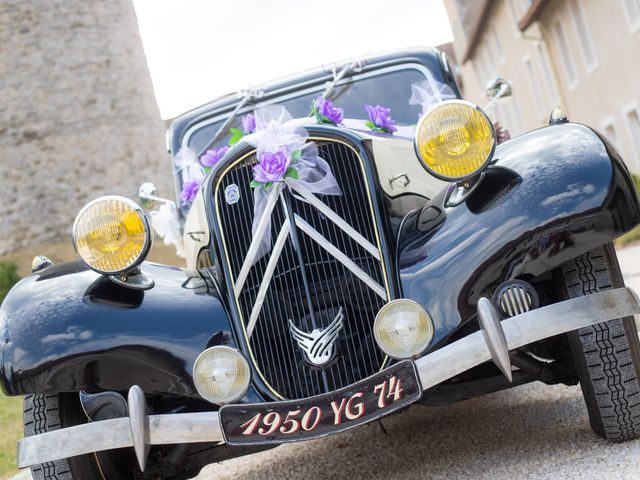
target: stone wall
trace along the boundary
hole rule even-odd
[[[131,0],[3,0],[0,4],[0,216],[0,256],[33,243],[68,237],[75,214],[87,201],[104,194],[119,194],[136,199],[138,185],[145,180],[154,181],[163,195],[172,195],[170,159],[165,149],[164,130],[155,99]]]

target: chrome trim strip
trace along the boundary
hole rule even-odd
[[[319,200],[316,196],[302,188],[296,186],[295,190],[310,204],[320,211],[330,220],[335,224],[379,261],[381,261],[380,254],[378,248],[371,243],[344,220],[323,202]]]
[[[249,321],[246,328],[247,336],[250,340],[251,336],[264,302],[265,297],[283,248],[289,235],[291,228],[289,220],[285,219],[277,238],[262,280],[251,312]]]
[[[595,324],[640,313],[640,302],[634,291],[629,286],[575,298],[529,311],[502,321],[500,325],[504,333],[508,349],[512,350],[536,341]],[[436,385],[492,358],[489,348],[485,342],[483,332],[478,331],[429,354],[416,361],[422,387],[426,390]]]
[[[295,213],[295,225],[297,226],[323,248],[332,255],[373,290],[377,294],[387,302],[386,289],[377,282],[359,267],[349,258],[299,216]]]
[[[264,212],[260,220],[252,241],[247,252],[247,255],[239,273],[234,288],[234,293],[237,299],[241,292],[249,272],[254,263],[263,236],[271,218],[271,214],[277,202],[280,193],[284,187],[284,183],[280,183],[271,189]]]
[[[133,446],[129,418],[126,417],[89,423],[53,431],[25,438],[18,443],[17,462],[19,468],[64,458],[100,451]],[[154,445],[180,443],[223,442],[223,437],[217,412],[198,412],[198,413],[154,415],[148,417],[149,421],[150,443]]]
[[[640,313],[640,300],[631,288],[626,287],[596,293],[540,308],[509,318],[500,322],[509,349],[514,349],[533,342],[595,324]],[[129,418],[118,418],[79,425],[28,437],[19,441],[17,461],[20,468],[92,452],[133,446]],[[473,367],[492,359],[482,331],[478,331],[431,353],[415,361],[422,388],[426,390]],[[151,445],[166,444],[212,442],[224,442],[218,412],[200,412],[196,413],[160,415],[149,416],[149,435]]]

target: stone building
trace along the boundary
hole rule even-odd
[[[605,134],[618,149],[632,171],[640,175],[640,67],[638,63],[640,47],[640,0],[445,0],[454,35],[454,46],[459,63],[466,97],[482,106],[486,101],[483,88],[490,78],[499,75],[509,80],[513,88],[512,97],[499,101],[494,115],[515,134],[546,125],[549,113],[556,106],[562,108],[570,120],[589,125]]]
[[[146,179],[155,182],[163,194],[172,194],[170,158],[165,150],[164,129],[157,106],[131,0],[3,0],[0,4],[0,176],[0,255],[34,243],[68,238],[76,212],[89,200],[104,194],[119,194],[136,199],[138,185]]]

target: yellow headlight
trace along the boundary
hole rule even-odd
[[[461,180],[469,177],[482,170],[489,162],[493,154],[496,143],[496,135],[492,123],[486,115],[479,107],[462,100],[452,100],[438,104],[424,115],[419,121],[416,128],[415,149],[425,168],[436,177],[445,180]]]
[[[85,206],[79,213],[74,223],[73,230],[73,239],[76,250],[82,261],[90,268],[100,273],[107,274],[114,274],[130,270],[142,261],[150,249],[152,238],[148,219],[145,213],[137,204],[123,197],[115,196],[108,196],[96,199]]]

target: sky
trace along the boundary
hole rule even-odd
[[[453,39],[443,0],[254,0],[232,1],[206,0],[134,0],[141,36],[162,118],[171,118],[219,96],[304,70],[367,54],[422,45],[439,45]]]

